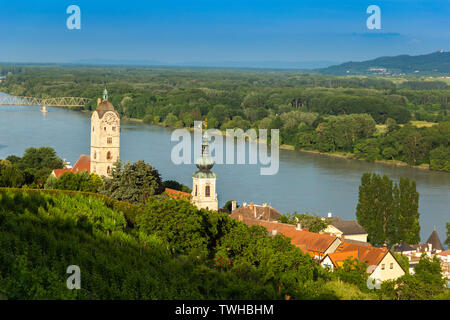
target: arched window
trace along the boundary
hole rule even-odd
[[[91,131],[95,131],[95,127],[91,128],[94,129]]]
[[[195,195],[196,197],[198,193],[197,190],[197,185],[195,185]]]
[[[94,152],[94,159],[97,159],[97,154],[98,153]]]
[[[205,188],[205,197],[210,197],[210,187],[208,184]]]
[[[110,174],[110,170],[111,172],[109,165],[107,168],[107,174]]]
[[[112,152],[108,151],[107,156],[107,160],[111,160],[112,158],[111,153]]]

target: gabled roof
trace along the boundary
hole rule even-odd
[[[298,247],[303,251],[306,252],[310,251],[314,252],[323,253],[336,241],[341,241],[336,237],[324,234],[320,234],[302,230],[297,230],[295,226],[293,225],[275,222],[265,221],[254,219],[237,218],[246,224],[250,226],[258,225],[266,228],[272,235],[274,230],[290,238],[292,244]]]
[[[375,266],[379,264],[383,259],[389,251],[387,248],[379,248],[371,246],[364,246],[348,242],[344,241],[335,252],[351,252],[358,251],[358,260],[361,262],[366,262],[369,266],[373,265]]]
[[[260,205],[249,204],[249,205],[238,208],[232,212],[231,217],[236,218],[240,216],[247,219],[255,219],[267,221],[276,221],[282,217],[283,215],[278,211],[272,207],[267,205],[260,206]]]
[[[444,249],[442,245],[438,235],[436,231],[437,230],[433,230],[433,231],[430,236],[426,242],[427,243],[432,244],[432,249],[435,250],[439,250],[443,251]]]
[[[409,245],[404,242],[403,242],[395,246],[394,247],[394,251],[397,252],[414,251],[416,249]]]
[[[347,251],[343,252],[339,252],[331,253],[327,254],[334,266],[334,267],[338,267],[342,266],[345,260],[349,258],[358,259],[358,251]]]
[[[165,192],[171,197],[175,199],[188,199],[192,196],[190,195],[192,194],[184,192],[169,188],[165,188]]]
[[[54,168],[53,173],[56,177],[57,178],[58,178],[62,175],[67,172],[71,172],[73,170],[71,169],[55,169]]]
[[[72,170],[73,173],[77,173],[82,171],[86,171],[90,172],[90,156],[88,155],[83,155],[85,154],[81,155],[74,166]]]
[[[355,220],[343,220],[339,217],[332,217],[334,218],[330,218],[333,226],[342,231],[344,236],[346,235],[367,234],[367,233],[361,225]]]

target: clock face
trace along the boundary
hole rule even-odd
[[[115,115],[111,113],[107,113],[105,116],[105,122],[109,125],[110,125],[114,124],[116,120],[116,116]]]

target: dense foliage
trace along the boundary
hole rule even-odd
[[[4,160],[0,161],[0,187],[7,187],[16,188],[26,186],[36,188],[43,188],[45,183],[53,169],[58,169],[63,168],[64,164],[62,160],[57,156],[54,149],[47,147],[43,147],[39,148],[30,148],[26,149],[22,157],[11,155]]]
[[[106,177],[104,180],[104,184],[100,191],[102,193],[115,199],[132,203],[144,203],[150,196],[162,193],[164,191],[160,175],[157,170],[150,165],[141,160],[132,164],[128,162],[127,163],[117,162],[112,169],[110,178]]]
[[[307,213],[299,214],[296,212],[292,213],[288,213],[282,216],[279,221],[283,223],[293,224],[295,225],[300,224],[301,228],[307,228],[311,232],[319,233],[328,227],[331,223],[330,219],[321,217],[315,214],[311,214]]]
[[[263,227],[249,227],[221,213],[198,210],[187,201],[152,197],[147,204],[136,208],[137,216],[129,221],[130,204],[123,206],[101,195],[76,193],[71,191],[3,189],[0,194],[0,295],[9,299],[286,299],[308,299],[321,298],[336,299],[341,297],[333,283],[332,274],[318,266],[312,259],[290,243],[289,239],[281,235],[271,237]],[[81,290],[67,290],[66,285],[66,270],[69,265],[78,265],[81,270]],[[347,295],[369,298],[350,285],[343,283],[339,286]]]
[[[94,193],[98,192],[103,185],[103,181],[101,177],[96,174],[92,173],[91,174],[86,171],[83,171],[78,173],[68,172],[65,173],[58,178],[53,175],[49,176],[45,185],[45,189],[49,189],[70,190],[77,191],[90,192]]]
[[[358,223],[367,231],[369,242],[375,246],[381,246],[386,245],[391,246],[403,242],[411,244],[418,244],[420,240],[420,231],[418,205],[419,199],[419,195],[416,189],[415,181],[410,181],[409,178],[400,178],[400,182],[394,184],[390,177],[367,173],[362,176],[356,213]]]
[[[122,117],[143,119],[144,122],[172,127],[192,127],[194,121],[207,118],[211,128],[227,129],[242,128],[280,129],[281,143],[294,146],[299,149],[317,150],[323,152],[342,152],[367,160],[392,160],[406,162],[411,165],[430,164],[432,169],[449,171],[445,158],[448,154],[450,138],[448,104],[450,93],[448,86],[438,86],[416,77],[405,82],[373,77],[342,77],[307,74],[296,71],[185,69],[137,67],[109,67],[13,66],[0,66],[0,73],[8,75],[0,85],[0,90],[13,94],[45,97],[66,96],[81,96],[93,99],[84,109],[91,110],[96,108],[96,99],[103,89],[104,83],[108,83],[110,98]],[[447,123],[432,128],[400,127],[412,120]],[[383,125],[394,122],[399,125],[390,125],[391,130],[375,130],[375,124]]]

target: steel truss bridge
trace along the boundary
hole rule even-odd
[[[43,106],[66,107],[81,107],[86,105],[91,99],[79,97],[69,97],[47,98],[24,97],[18,96],[7,96],[0,96],[0,105],[25,106]]]

